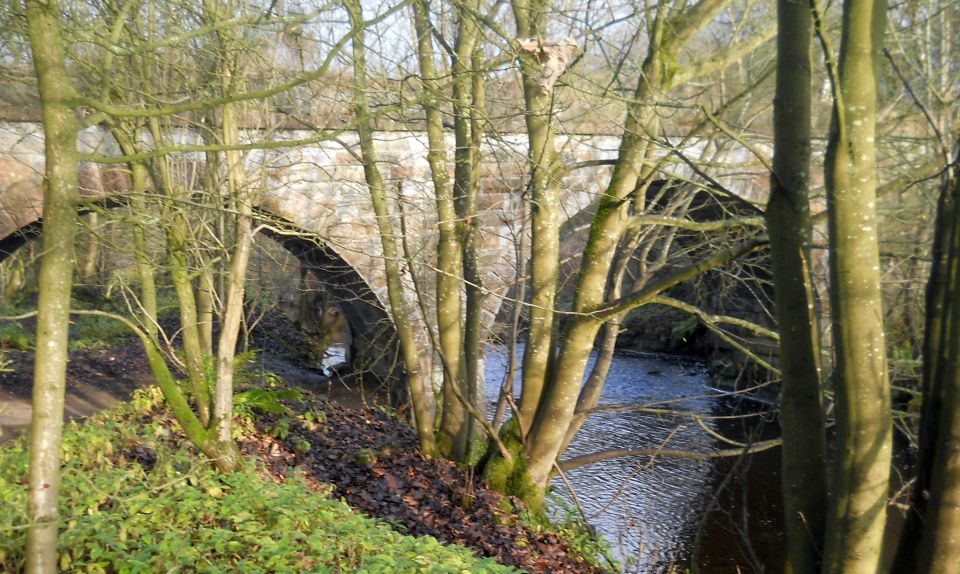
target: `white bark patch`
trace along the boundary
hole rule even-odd
[[[520,50],[536,56],[540,64],[540,75],[537,79],[538,84],[544,92],[549,92],[566,69],[573,57],[579,49],[577,42],[571,38],[560,40],[544,40],[537,38],[517,39],[518,46]]]

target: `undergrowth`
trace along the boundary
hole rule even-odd
[[[622,571],[622,565],[614,558],[610,544],[594,527],[590,525],[577,507],[553,492],[548,492],[547,497],[550,502],[551,514],[553,518],[544,526],[568,542],[572,551],[581,556],[589,562],[598,566],[604,567],[616,572]]]
[[[295,475],[276,483],[251,460],[236,472],[225,476],[214,471],[157,409],[160,399],[156,390],[139,391],[133,400],[79,424],[69,423],[64,436],[61,496],[60,570],[71,572],[391,572],[482,573],[517,572],[490,559],[478,559],[465,548],[443,545],[431,537],[414,538],[400,534],[386,524],[355,514],[345,503],[310,490],[304,478]],[[17,572],[22,570],[26,528],[27,452],[23,440],[0,447],[0,571]]]

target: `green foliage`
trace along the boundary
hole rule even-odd
[[[73,320],[69,345],[70,350],[76,350],[113,344],[131,336],[132,334],[129,328],[121,322],[111,318],[102,316],[80,315]]]
[[[251,461],[233,474],[219,474],[190,448],[165,417],[144,416],[160,404],[161,398],[156,389],[138,394],[132,402],[92,418],[84,425],[69,424],[64,437],[59,567],[64,572],[361,572],[504,573],[516,570],[474,556],[465,548],[443,545],[431,537],[415,538],[402,535],[385,524],[354,513],[344,502],[313,492],[301,477],[293,476],[277,484]],[[15,572],[22,570],[26,528],[27,450],[22,440],[0,448],[0,571]]]
[[[272,436],[281,440],[286,440],[290,434],[291,419],[286,416],[282,416],[269,426],[268,431]]]
[[[34,348],[35,340],[34,334],[25,330],[20,322],[12,321],[0,324],[0,349],[24,351]]]
[[[287,387],[282,379],[270,371],[256,372],[256,349],[235,355],[234,364],[234,380],[237,387],[248,387],[256,385],[234,395],[233,407],[235,416],[239,418],[239,424],[234,427],[234,434],[237,438],[252,429],[252,423],[257,413],[265,413],[279,416],[270,426],[270,433],[277,438],[285,439],[289,436],[291,411],[283,403],[284,401],[302,403],[304,399],[301,391]],[[315,421],[303,421],[311,425],[316,425]],[[216,374],[211,372],[211,380]]]
[[[691,316],[673,325],[671,332],[671,339],[673,343],[686,342],[688,337],[694,333],[700,325],[700,320],[695,316]]]
[[[274,414],[283,414],[287,412],[287,407],[283,405],[281,401],[291,401],[299,403],[303,402],[303,393],[299,390],[287,388],[281,389],[271,389],[253,388],[236,394],[234,398],[234,411],[238,414],[245,414],[256,409],[263,412]]]
[[[136,390],[128,403],[120,403],[114,408],[120,417],[125,412],[136,414],[145,414],[158,407],[163,404],[165,400],[159,386],[151,386]]]
[[[308,431],[314,432],[323,428],[327,423],[327,416],[325,412],[321,411],[305,411],[301,417],[301,422]]]
[[[256,412],[267,413],[280,416],[269,427],[270,434],[277,438],[286,439],[289,435],[291,421],[289,415],[290,411],[281,401],[303,402],[303,395],[301,391],[295,389],[285,388],[265,389],[261,388],[252,388],[234,395],[233,412],[240,422],[234,429],[235,438],[241,436],[252,428]]]
[[[250,349],[241,353],[237,353],[234,357],[233,365],[234,369],[234,386],[240,388],[252,385],[257,377],[256,366],[257,349]]]
[[[913,361],[917,359],[913,349],[911,346],[902,344],[891,345],[891,350],[889,356],[890,359],[896,361]]]
[[[545,528],[567,541],[570,549],[590,563],[598,566],[605,567],[614,572],[623,571],[622,567],[614,557],[610,545],[599,532],[594,532],[592,528],[585,523],[579,512],[568,502],[552,493],[548,493],[552,513],[555,517]]]

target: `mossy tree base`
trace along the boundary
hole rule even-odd
[[[520,436],[518,421],[514,417],[506,423],[500,433],[500,438],[511,454],[512,461],[504,458],[496,448],[490,448],[491,455],[484,467],[483,472],[484,478],[491,489],[509,495],[517,497],[527,505],[532,513],[545,519],[545,508],[544,503],[545,489],[536,485],[529,475],[527,462]]]
[[[435,432],[435,454],[443,458],[451,460],[455,462],[463,462],[454,455],[455,446],[454,439],[448,434],[441,431]]]

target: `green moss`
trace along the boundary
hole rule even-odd
[[[545,500],[547,493],[538,487],[530,480],[519,437],[519,429],[516,419],[510,419],[501,431],[500,437],[511,453],[514,461],[512,464],[502,458],[497,450],[493,449],[484,470],[484,476],[489,486],[493,489],[516,497],[524,503],[527,507],[515,508],[510,498],[505,497],[501,502],[501,508],[507,516],[515,514],[519,517],[520,523],[537,530],[549,531],[566,540],[574,552],[593,564],[600,566],[609,565],[613,571],[620,571],[619,567],[613,558],[609,545],[600,538],[594,537],[587,527],[577,521],[571,510],[563,506],[560,499],[555,499],[552,505],[561,509],[562,519],[558,524],[554,524],[547,515]]]
[[[435,438],[436,452],[440,457],[450,459],[453,451],[453,438],[440,431],[434,433]]]
[[[526,460],[522,450],[519,433],[519,427],[515,419],[511,419],[504,426],[500,434],[500,438],[512,455],[512,462],[505,459],[497,451],[493,451],[484,469],[484,477],[490,487],[494,490],[517,497],[529,506],[531,512],[544,517],[544,491],[532,482],[527,471]]]
[[[662,52],[661,62],[662,70],[661,69],[662,77],[662,85],[666,87],[671,85],[676,74],[679,70],[679,64],[677,60],[676,55],[671,52]]]
[[[473,435],[470,446],[468,451],[469,455],[466,464],[467,466],[474,467],[478,465],[486,455],[489,446],[489,442],[484,433],[480,432]]]

